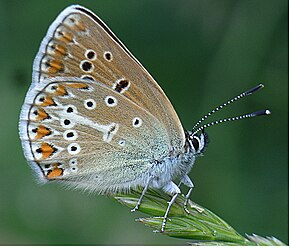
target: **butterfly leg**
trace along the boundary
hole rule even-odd
[[[166,210],[165,215],[164,215],[162,224],[161,228],[161,232],[165,232],[164,231],[166,224],[169,212],[171,207],[175,201],[178,196],[181,192],[179,188],[175,183],[171,181],[166,185],[163,188],[164,192],[173,195],[170,201],[168,202],[168,206]]]
[[[146,184],[138,201],[136,205],[132,210],[131,208],[131,212],[134,212],[139,209],[139,207],[145,194],[148,189],[148,188],[154,177],[155,176],[150,175],[152,176],[149,176],[148,182]]]
[[[188,209],[187,210],[187,205],[192,191],[194,187],[194,185],[192,181],[191,180],[188,175],[184,175],[181,179],[180,185],[182,183],[188,187],[189,187],[189,190],[185,197],[184,206],[184,208],[185,212],[189,214],[190,213]]]

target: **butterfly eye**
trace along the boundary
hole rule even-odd
[[[200,142],[198,137],[194,136],[192,140],[192,144],[196,152],[198,152],[198,151],[200,147]]]

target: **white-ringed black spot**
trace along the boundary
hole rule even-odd
[[[64,125],[68,125],[72,122],[70,120],[66,119],[64,121]]]
[[[122,93],[127,90],[128,90],[130,86],[130,82],[128,80],[124,79],[120,79],[118,80],[114,83],[114,84],[112,88],[117,91],[117,92]]]
[[[74,137],[74,133],[73,132],[69,132],[65,135],[69,138],[70,138]]]
[[[76,131],[74,130],[66,130],[63,134],[64,139],[67,140],[76,140],[78,137],[78,135]]]
[[[91,110],[96,108],[96,104],[95,100],[91,99],[86,99],[84,102],[84,104],[85,108]]]
[[[112,107],[116,106],[118,102],[116,98],[112,96],[106,96],[105,98],[105,102],[107,106]]]
[[[77,113],[77,108],[73,105],[67,105],[65,111],[65,112],[70,114],[73,113]]]
[[[84,60],[85,61],[81,61],[80,66],[81,69],[86,72],[92,72],[94,68],[94,66],[90,61]]]
[[[60,120],[61,126],[67,129],[68,128],[72,128],[75,124],[72,119],[65,118]]]
[[[72,107],[68,107],[67,109],[67,113],[72,113],[73,111]]]
[[[90,49],[91,50],[86,50],[85,55],[86,58],[90,60],[95,60],[97,56],[95,51]]]
[[[67,149],[69,153],[69,154],[74,155],[79,153],[81,149],[79,145],[80,144],[74,143],[70,144],[67,148]]]
[[[113,57],[112,59],[112,53],[108,51],[107,51],[105,52],[104,53],[104,58],[108,61],[112,61]]]
[[[91,101],[89,101],[85,104],[90,108],[93,106],[93,102]]]
[[[142,124],[142,119],[138,117],[134,117],[136,118],[133,118],[132,123],[133,127],[137,127],[136,128],[141,126]]]
[[[77,166],[77,160],[78,159],[74,158],[69,161],[69,165],[75,167]]]

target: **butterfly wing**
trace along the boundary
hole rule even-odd
[[[165,131],[161,122],[151,113],[140,107],[123,95],[103,84],[93,81],[62,77],[60,78],[46,79],[29,91],[22,109],[20,121],[20,134],[27,160],[38,173],[39,177],[45,181],[50,180],[60,180],[67,181],[74,186],[100,192],[123,189],[137,181],[147,173],[155,159],[164,157],[170,148],[168,135]]]
[[[102,83],[127,98],[138,106],[149,112],[157,118],[162,125],[162,130],[166,130],[170,146],[175,150],[179,150],[184,146],[185,140],[184,131],[177,115],[172,105],[162,90],[152,77],[146,70],[102,21],[93,13],[82,6],[74,5],[65,9],[56,19],[51,25],[36,57],[33,68],[33,85],[41,83],[43,79],[59,76],[66,77],[76,77],[88,79]]]

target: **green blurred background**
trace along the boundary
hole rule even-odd
[[[0,58],[0,102],[1,129],[0,136],[0,244],[41,244],[67,244],[138,245],[185,244],[186,240],[180,240],[152,233],[150,229],[134,221],[141,213],[133,213],[110,198],[73,191],[67,191],[58,185],[38,185],[25,161],[18,135],[18,115],[31,79],[32,63],[48,27],[61,10],[72,3],[79,3],[89,8],[100,16],[156,79],[172,102],[185,128],[188,129],[207,112],[229,98],[260,83],[265,83],[265,89],[219,113],[212,120],[267,108],[271,109],[272,115],[213,127],[207,130],[211,141],[204,157],[198,159],[190,175],[196,187],[190,199],[210,209],[224,219],[241,233],[255,233],[263,236],[272,235],[288,243],[288,0],[138,0],[102,0],[88,1],[0,0],[0,31],[1,35]]]

